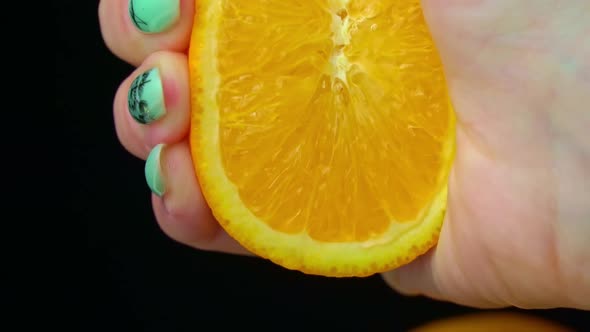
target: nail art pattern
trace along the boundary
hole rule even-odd
[[[148,25],[146,21],[142,19],[136,14],[133,0],[131,0],[129,6],[129,14],[135,26],[142,30],[147,31],[148,29]]]
[[[129,110],[132,116],[139,122],[143,124],[146,124],[155,120],[155,116],[150,113],[150,106],[147,100],[143,98],[144,89],[145,85],[151,82],[150,75],[154,69],[147,71],[134,80],[130,89],[128,98],[128,102]]]

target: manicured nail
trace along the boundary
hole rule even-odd
[[[166,113],[164,99],[163,89],[160,74],[158,68],[153,68],[143,73],[134,80],[128,94],[128,109],[133,118],[138,122],[144,124],[148,124],[160,118]]]
[[[165,182],[162,175],[161,160],[161,153],[164,146],[163,144],[159,144],[153,148],[149,154],[145,164],[145,173],[146,181],[149,187],[153,193],[160,197],[164,194],[165,190]]]
[[[141,31],[147,33],[157,33],[162,32],[169,28],[178,18],[180,13],[180,0],[129,0],[129,14],[134,25]]]

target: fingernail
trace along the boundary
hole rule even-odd
[[[178,19],[180,12],[180,0],[129,0],[129,13],[132,23],[141,31],[147,33],[157,33],[162,32],[169,28]]]
[[[163,144],[159,144],[153,148],[149,154],[145,164],[145,173],[146,181],[151,191],[155,194],[160,197],[164,194],[165,190],[165,182],[162,175],[161,160],[161,153],[164,146]]]
[[[131,115],[136,121],[142,124],[148,124],[160,118],[166,113],[164,99],[163,89],[160,74],[158,68],[153,68],[140,75],[133,81],[128,94],[128,108]]]

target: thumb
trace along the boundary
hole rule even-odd
[[[398,268],[381,274],[385,282],[396,291],[407,296],[425,296],[435,300],[452,302],[456,304],[485,309],[506,307],[490,300],[478,292],[478,285],[474,285],[465,277],[457,259],[457,255],[453,254],[452,244],[448,235],[448,228],[444,226],[437,246],[427,253],[408,264]]]
[[[440,283],[435,276],[432,266],[436,256],[436,248],[426,254],[418,258],[411,263],[390,271],[383,273],[382,276],[387,284],[395,290],[400,293],[407,296],[415,296],[422,295],[439,300],[446,300],[446,297],[441,290]]]

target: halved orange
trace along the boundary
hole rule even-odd
[[[196,173],[204,195],[215,216],[228,233],[249,250],[286,268],[323,276],[367,276],[406,264],[436,244],[446,207],[447,179],[454,151],[454,117],[439,56],[423,17],[419,0],[198,0],[189,54],[192,111],[190,141]]]
[[[408,332],[471,332],[475,331],[480,332],[491,331],[514,332],[574,332],[574,330],[558,321],[549,319],[541,316],[515,311],[482,311],[484,310],[470,313],[441,318],[431,321],[410,329]]]

